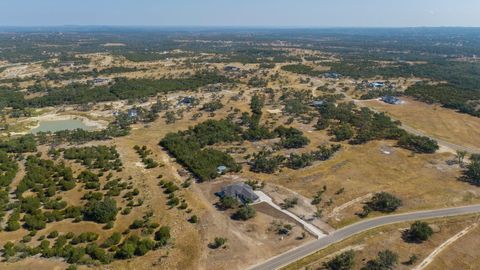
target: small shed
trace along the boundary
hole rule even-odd
[[[226,166],[222,165],[221,165],[217,167],[217,173],[219,174],[223,174],[227,172],[228,170],[228,168]]]
[[[216,194],[221,198],[225,197],[229,197],[236,198],[239,202],[243,204],[256,202],[260,198],[255,193],[252,188],[252,187],[244,183],[237,183],[222,187],[221,191]]]

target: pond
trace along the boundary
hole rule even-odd
[[[93,126],[88,126],[81,121],[82,120],[74,119],[69,119],[67,120],[58,120],[44,121],[40,121],[38,126],[30,131],[30,132],[34,134],[40,132],[49,132],[47,131],[54,132],[64,130],[72,130],[77,129],[92,130],[96,128]]]

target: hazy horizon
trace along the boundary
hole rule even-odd
[[[202,1],[182,0],[172,2],[148,0],[129,1],[125,0],[86,0],[75,2],[60,0],[2,0],[0,4],[0,26],[15,27],[99,26],[142,27],[155,27],[254,28],[363,28],[446,27],[480,27],[480,2],[473,0],[425,0],[421,1],[413,0],[394,1],[368,0],[361,1],[353,0],[330,1],[300,0],[295,1],[285,0],[245,0],[241,2],[228,0],[206,0]]]

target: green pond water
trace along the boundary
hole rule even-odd
[[[39,122],[39,126],[31,130],[30,132],[36,134],[34,133],[43,132],[49,132],[47,131],[54,132],[64,130],[71,130],[78,129],[91,130],[95,128],[95,127],[85,125],[81,120],[75,119],[69,119],[67,120],[59,120],[45,121],[41,121]]]

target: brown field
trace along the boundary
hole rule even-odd
[[[238,175],[228,175],[210,183],[192,183],[191,187],[179,190],[178,195],[187,201],[191,213],[166,206],[167,198],[158,184],[160,176],[179,185],[189,178],[189,174],[178,173],[184,170],[157,144],[167,133],[182,130],[208,119],[223,119],[236,108],[243,112],[250,112],[249,103],[251,95],[261,88],[252,88],[244,84],[252,74],[239,79],[238,85],[218,93],[182,91],[168,95],[168,100],[173,101],[182,96],[195,95],[203,103],[219,97],[225,106],[211,116],[206,112],[195,121],[190,118],[202,107],[183,109],[183,117],[170,125],[166,125],[162,114],[154,123],[133,125],[130,135],[105,142],[94,142],[87,145],[116,145],[125,167],[117,176],[126,179],[131,175],[145,203],[127,216],[118,215],[113,229],[103,230],[101,225],[90,222],[73,223],[69,220],[49,224],[33,238],[31,244],[38,244],[37,237],[57,229],[60,233],[94,231],[100,234],[99,243],[115,231],[124,231],[134,220],[150,210],[154,213],[152,221],[172,227],[173,242],[170,246],[150,252],[144,256],[122,261],[116,261],[107,266],[80,266],[79,269],[244,269],[313,239],[309,234],[302,240],[296,238],[306,231],[296,224],[290,236],[282,237],[271,231],[272,223],[278,221],[295,224],[291,218],[265,205],[256,205],[257,215],[253,220],[241,222],[229,218],[233,211],[220,211],[214,205],[218,199],[213,194],[222,186],[238,178],[259,180],[284,189],[271,197],[278,203],[286,197],[297,194],[308,207],[297,206],[291,211],[303,214],[312,214],[310,200],[324,186],[328,187],[318,208],[324,209],[322,220],[336,228],[359,220],[355,213],[360,211],[364,202],[375,192],[387,191],[402,199],[403,203],[398,212],[456,206],[480,202],[480,192],[471,185],[458,181],[461,172],[459,166],[447,163],[455,157],[450,153],[421,155],[396,147],[393,141],[376,141],[356,146],[344,144],[340,152],[330,159],[300,170],[284,169],[273,175],[251,173],[247,164]],[[357,267],[365,259],[370,259],[381,249],[389,248],[399,253],[402,262],[415,252],[421,259],[441,243],[473,221],[473,217],[434,220],[441,230],[432,239],[421,245],[407,244],[400,239],[401,230],[409,224],[392,225],[366,232],[334,245],[299,262],[292,270],[307,265],[318,267],[327,255],[346,248],[358,248]],[[406,105],[392,106],[376,101],[362,101],[365,105],[390,114],[395,118],[430,135],[461,145],[480,147],[480,120],[475,118],[433,105],[407,100]],[[280,63],[275,68],[259,75],[267,77],[279,72],[279,79],[267,85],[276,90],[274,101],[265,107],[262,121],[272,128],[286,122],[289,116],[283,114],[277,100],[281,94],[279,90],[287,86],[294,90],[311,90],[313,95],[320,94],[315,88],[326,85],[337,93],[353,93],[354,81],[346,78],[336,81],[313,77],[308,83],[300,83],[305,76],[282,71]],[[84,55],[92,60],[87,69],[119,66],[145,68],[149,70],[114,74],[109,77],[148,78],[177,77],[207,68],[223,69],[226,64],[212,64],[187,67],[182,59],[148,62],[131,62],[121,57],[104,54]],[[75,106],[64,106],[62,114],[85,116],[92,120],[112,120],[112,111],[119,109],[124,110],[132,106],[124,101],[96,104],[90,112],[79,112]],[[302,153],[315,150],[318,145],[331,143],[328,133],[313,129],[314,119],[309,125],[295,121],[290,125],[301,130],[312,142],[303,149],[280,150],[278,154]],[[16,262],[0,263],[0,269],[65,269],[67,264],[59,259],[46,259],[35,257]],[[463,239],[450,247],[452,253],[472,265],[477,255],[473,250],[479,239]],[[133,148],[137,144],[147,146],[153,153],[151,157],[162,164],[158,168],[146,170],[142,167],[138,155]],[[232,155],[238,160],[278,141],[246,142],[234,146],[246,148],[246,153]],[[15,232],[0,232],[0,247],[7,241],[17,241],[28,233],[22,229]],[[75,189],[62,194],[69,204],[80,204],[83,193]],[[216,237],[228,238],[226,249],[211,250],[207,246]],[[26,131],[28,123],[21,119],[8,119],[8,123],[18,125],[14,131]],[[452,255],[438,258],[439,267],[450,267]],[[254,70],[258,66],[254,64],[230,63],[245,70]],[[199,224],[190,224],[187,220],[194,214],[199,217]],[[147,107],[155,102],[155,97],[136,105]],[[238,101],[229,100],[241,90],[246,92]],[[471,252],[463,251],[459,242],[472,248]],[[224,150],[231,148],[231,144],[214,146]],[[77,172],[82,166],[67,161]],[[63,81],[53,85],[60,86],[71,82]],[[292,48],[293,53],[301,54],[306,53]],[[40,67],[34,66],[41,73],[47,71]],[[325,70],[319,62],[316,69]],[[23,81],[22,86],[33,83]],[[41,151],[46,152],[47,148],[42,146]],[[13,186],[19,184],[17,178]],[[403,80],[405,85],[411,81]],[[327,55],[332,61],[334,56]],[[401,265],[399,269],[408,269]]]
[[[457,180],[460,173],[459,167],[455,165],[449,166],[446,162],[454,158],[452,154],[414,155],[409,151],[394,147],[393,142],[379,141],[357,146],[344,145],[341,151],[328,161],[316,163],[312,166],[297,171],[285,169],[275,175],[257,174],[244,170],[244,177],[275,183],[295,191],[311,199],[325,184],[328,190],[324,193],[321,206],[324,210],[324,216],[330,224],[336,227],[343,226],[359,219],[354,213],[361,211],[362,203],[366,200],[360,200],[345,208],[341,206],[355,199],[367,197],[373,193],[386,190],[402,199],[404,205],[397,211],[406,212],[414,210],[438,208],[467,204],[480,201],[480,195],[475,187]],[[328,216],[337,206],[342,208],[336,215]],[[381,149],[387,149],[393,153],[388,155],[383,153]],[[346,190],[337,196],[334,194],[342,188]],[[324,204],[332,198],[331,206]]]
[[[438,105],[432,105],[406,98],[401,98],[406,101],[404,104],[393,106],[376,100],[368,101],[361,101],[361,103],[380,111],[386,112],[394,118],[405,124],[421,131],[433,137],[441,139],[455,144],[467,146],[475,148],[480,148],[480,118],[464,114],[458,113],[453,110],[442,107]]]
[[[422,262],[431,252],[448,239],[478,220],[477,216],[465,216],[453,218],[430,220],[428,223],[439,229],[430,239],[422,243],[407,243],[402,238],[402,232],[410,226],[410,223],[406,223],[391,225],[371,230],[357,235],[335,244],[302,259],[288,266],[283,268],[283,270],[312,269],[321,269],[322,263],[332,258],[342,252],[349,250],[355,250],[355,265],[353,269],[359,269],[369,260],[375,258],[378,252],[387,249],[397,253],[399,256],[399,263],[395,269],[401,270],[413,268],[402,263],[408,261],[410,256],[415,254],[418,259],[415,264]],[[464,264],[460,262],[466,256],[474,259],[478,255],[478,251],[472,243],[478,243],[479,239],[477,236],[473,237],[478,229],[455,242],[437,257],[433,261],[426,269],[432,270],[467,269],[477,269],[475,268],[469,268],[470,261]],[[456,260],[454,254],[446,256],[452,260],[450,264],[441,264],[443,256],[451,251],[455,246],[460,247],[464,240],[469,240],[472,251],[467,255],[459,255]]]
[[[480,238],[479,236],[480,230],[478,226],[477,227],[468,233],[468,234],[454,242],[444,249],[432,262],[429,266],[425,268],[426,270],[447,269],[470,269],[472,270],[480,268],[480,259],[479,261],[480,253],[478,247],[480,243]]]

